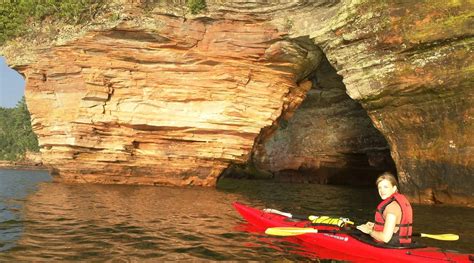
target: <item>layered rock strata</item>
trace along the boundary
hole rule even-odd
[[[227,20],[209,22],[205,20],[191,20],[156,14],[146,28],[135,21],[125,21],[115,28],[105,31],[91,32],[78,40],[46,50],[38,56],[38,61],[23,71],[27,78],[26,96],[32,116],[33,129],[38,135],[43,159],[63,181],[80,182],[139,184],[214,185],[218,176],[231,161],[244,162],[250,152],[255,138],[263,127],[272,125],[284,109],[289,108],[310,86],[308,81],[295,84],[301,67],[316,67],[320,51],[301,48],[299,42],[285,39],[283,34],[267,22]]]

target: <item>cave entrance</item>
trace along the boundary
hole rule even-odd
[[[286,182],[297,182],[329,184],[364,185],[373,185],[377,176],[383,172],[388,171],[396,174],[396,167],[390,155],[389,145],[384,137],[373,125],[367,113],[360,104],[349,97],[346,93],[346,88],[340,76],[324,55],[321,62],[315,71],[311,73],[309,78],[312,82],[312,86],[302,103],[291,118],[287,120],[280,119],[271,136],[266,138],[261,138],[257,141],[249,161],[246,165],[232,165],[224,172],[223,177],[234,177],[257,178],[265,177]]]

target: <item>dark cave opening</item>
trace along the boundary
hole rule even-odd
[[[312,82],[312,86],[302,103],[289,119],[280,119],[271,136],[257,141],[249,161],[243,165],[233,164],[223,173],[222,177],[244,178],[269,178],[279,181],[287,182],[354,185],[373,185],[377,176],[387,171],[397,175],[395,164],[390,155],[390,149],[388,143],[384,137],[373,125],[371,120],[362,106],[347,95],[343,79],[324,55],[316,70],[306,78]]]

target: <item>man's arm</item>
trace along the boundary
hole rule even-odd
[[[395,215],[391,213],[387,213],[385,220],[384,228],[383,231],[372,231],[370,234],[374,239],[388,243],[392,237],[393,236],[393,232],[395,228],[396,222],[396,215]]]
[[[387,243],[391,240],[397,223],[398,218],[401,218],[401,209],[399,205],[395,202],[394,202],[387,206],[384,212],[385,222],[383,231],[374,231],[369,234],[375,239]]]

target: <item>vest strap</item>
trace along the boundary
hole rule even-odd
[[[412,224],[396,224],[396,226],[401,227],[412,227]]]

